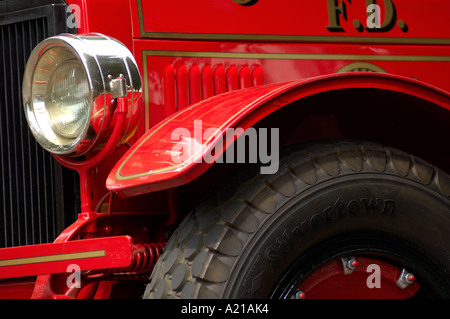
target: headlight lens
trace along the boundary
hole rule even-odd
[[[76,60],[69,60],[55,70],[49,80],[45,104],[47,109],[49,121],[52,128],[56,135],[66,138],[72,139],[80,136],[86,123],[88,122],[89,116],[88,112],[89,108],[88,102],[90,93],[87,76],[80,62]]]
[[[83,131],[89,122],[90,110],[89,102],[90,88],[87,75],[81,63],[69,50],[60,47],[56,47],[46,51],[41,57],[38,62],[35,69],[32,82],[31,93],[32,103],[34,107],[34,113],[29,116],[34,116],[37,124],[42,132],[48,140],[58,146],[69,145],[82,135]]]
[[[90,34],[85,36],[63,35],[49,38],[40,43],[33,51],[28,61],[23,82],[23,97],[26,116],[31,130],[38,142],[46,149],[54,154],[74,156],[82,155],[97,145],[108,139],[108,134],[114,124],[110,80],[123,75],[127,82],[127,92],[129,99],[129,116],[128,125],[123,136],[129,136],[137,124],[137,120],[132,120],[140,106],[141,86],[139,71],[132,55],[126,47],[118,41],[99,34]]]

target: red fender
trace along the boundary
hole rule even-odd
[[[106,182],[107,188],[125,197],[171,188],[185,184],[195,179],[208,169],[213,163],[204,160],[212,150],[223,152],[233,141],[225,141],[225,147],[216,148],[216,144],[223,141],[224,136],[228,129],[237,128],[247,129],[263,118],[280,108],[294,101],[319,93],[332,90],[355,88],[372,88],[400,92],[423,99],[450,110],[450,93],[418,81],[390,74],[374,73],[342,73],[286,83],[265,85],[218,95],[190,106],[174,114],[151,129],[139,139],[114,167]],[[186,145],[190,143],[194,150],[180,160],[180,145]],[[209,129],[209,136],[202,135]]]

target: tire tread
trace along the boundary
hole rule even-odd
[[[170,239],[166,251],[158,261],[143,298],[221,298],[225,283],[229,278],[235,261],[245,248],[247,242],[260,226],[280,205],[293,196],[323,181],[344,175],[364,172],[371,173],[386,173],[406,178],[431,187],[444,196],[450,197],[450,177],[425,161],[395,149],[368,142],[342,141],[327,141],[322,143],[309,145],[304,149],[289,148],[280,159],[279,171],[272,175],[259,175],[258,170],[254,168],[232,177],[225,185],[215,190],[204,203],[200,204],[195,211],[188,215]]]

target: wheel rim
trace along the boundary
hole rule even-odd
[[[413,297],[419,289],[420,285],[415,278],[416,277],[405,268],[401,269],[392,264],[378,258],[362,256],[351,256],[333,260],[321,266],[311,274],[299,285],[298,290],[293,297],[297,299],[331,299],[335,298],[354,299],[401,299]]]
[[[271,298],[294,299],[394,299],[417,298],[433,298],[447,296],[448,286],[437,264],[426,253],[416,246],[385,234],[355,234],[342,236],[323,243],[311,249],[300,257],[285,273],[273,291]]]

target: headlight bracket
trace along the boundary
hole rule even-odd
[[[76,170],[80,177],[80,181],[84,181],[80,184],[81,204],[82,212],[92,212],[92,201],[89,197],[92,193],[92,185],[94,184],[92,180],[92,171],[103,161],[108,157],[112,155],[119,144],[122,136],[122,133],[126,125],[126,120],[128,112],[128,104],[127,97],[119,97],[114,101],[117,105],[115,112],[117,115],[117,120],[116,125],[108,141],[103,149],[93,157],[87,160],[81,161],[64,156],[53,155],[56,160],[62,165],[70,169]]]

